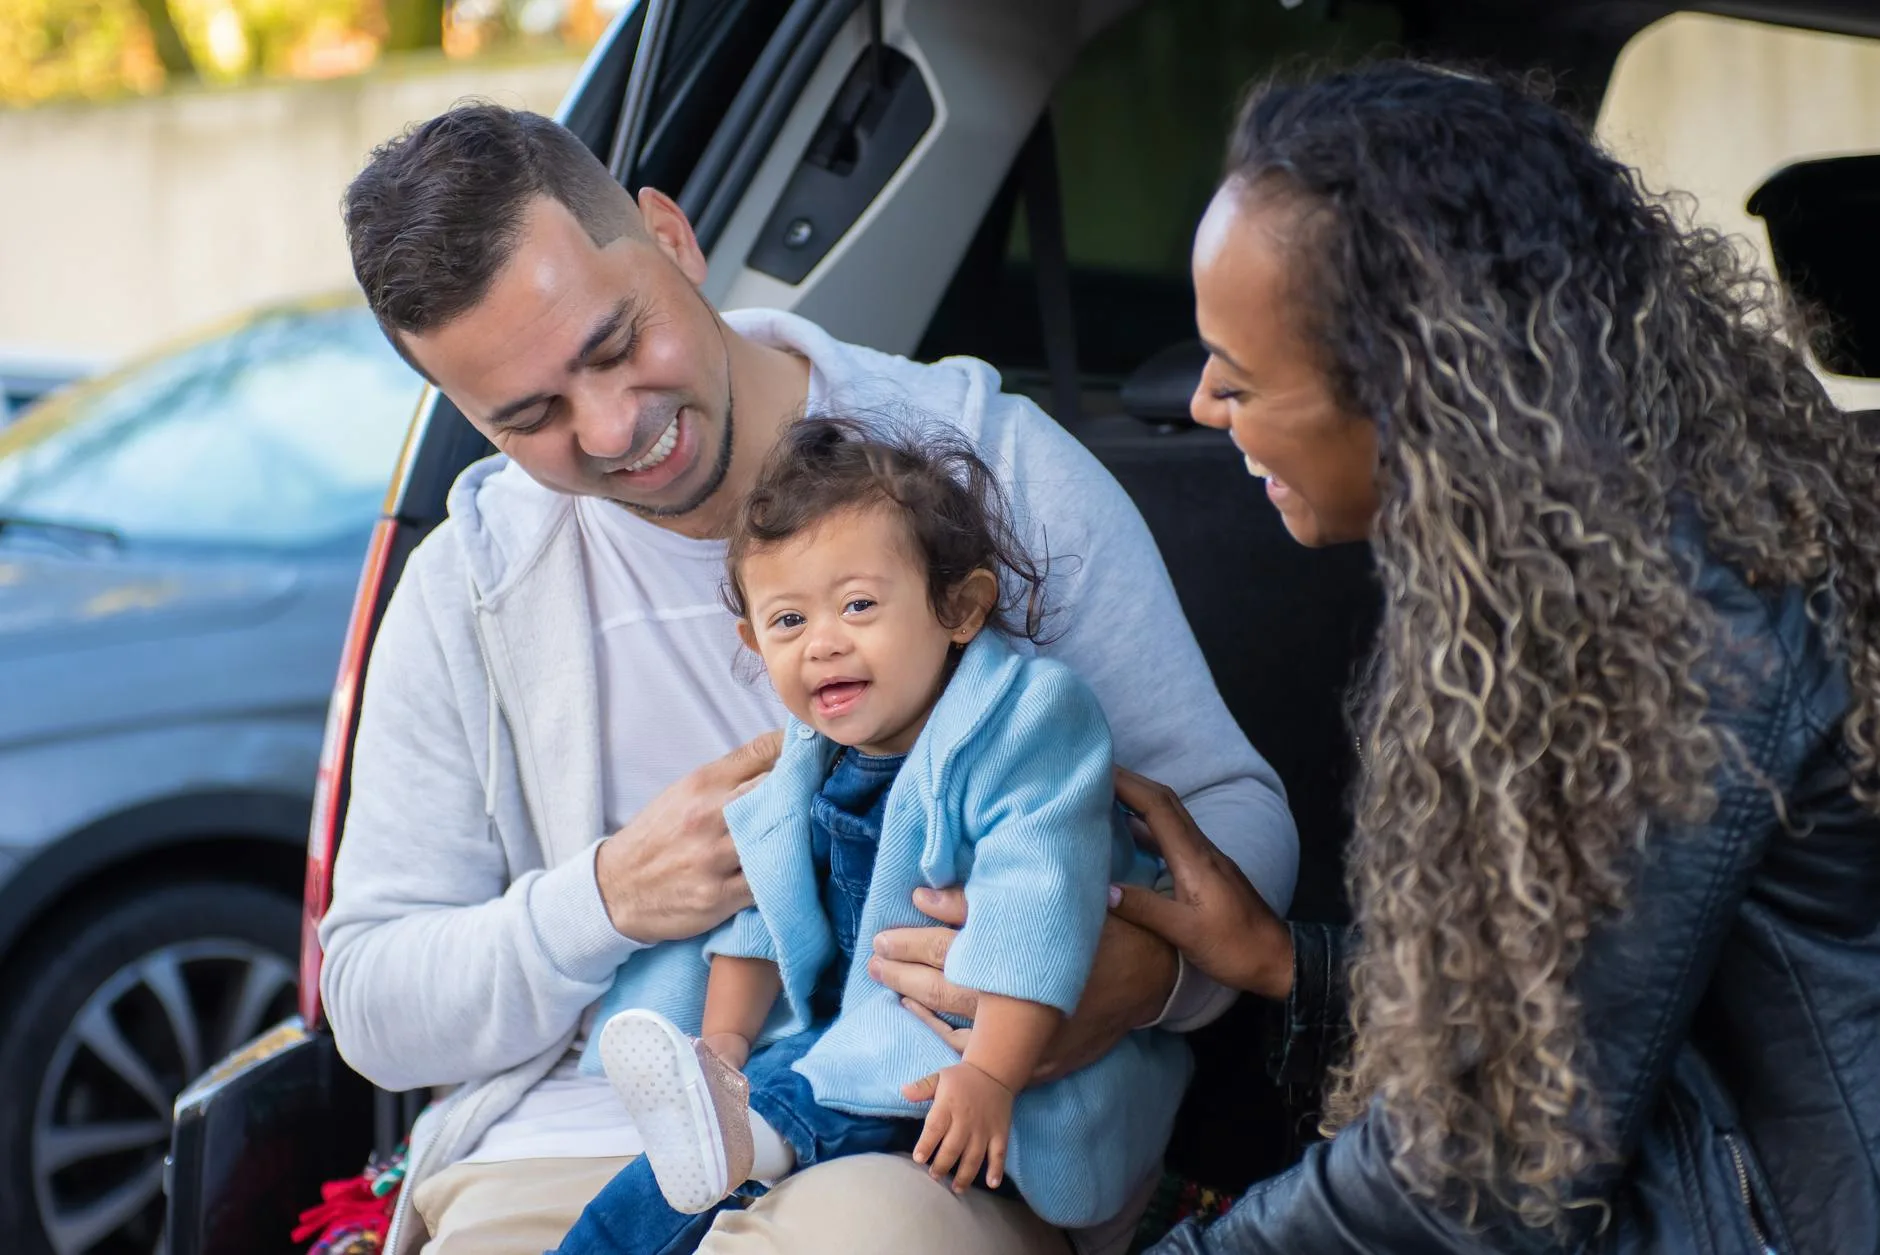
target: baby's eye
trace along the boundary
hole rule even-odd
[[[793,630],[802,626],[806,621],[802,614],[795,612],[784,612],[772,620],[772,627],[784,630]]]
[[[871,609],[877,604],[873,599],[863,598],[854,598],[844,605],[844,614],[859,614]]]

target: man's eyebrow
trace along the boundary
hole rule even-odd
[[[1200,343],[1208,353],[1224,362],[1231,368],[1243,375],[1250,373],[1224,350],[1203,338]]]
[[[614,337],[627,322],[638,313],[637,302],[632,296],[623,299],[589,333],[567,367],[570,372],[578,371],[586,366],[590,358]]]

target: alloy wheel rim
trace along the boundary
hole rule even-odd
[[[56,1255],[162,1249],[162,1186],[174,1098],[184,1085],[291,1010],[296,977],[290,963],[260,945],[236,939],[204,939],[177,943],[149,952],[121,968],[95,990],[64,1031],[39,1087],[31,1135],[32,1178],[40,1221]]]

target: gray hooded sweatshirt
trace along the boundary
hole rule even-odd
[[[462,1156],[568,1051],[585,1013],[640,945],[614,930],[597,888],[593,858],[604,833],[596,648],[571,497],[543,488],[500,455],[469,467],[451,490],[448,519],[414,551],[379,627],[365,683],[344,834],[334,871],[332,904],[321,924],[323,1001],[342,1056],[384,1089],[449,1088],[413,1129],[408,1178],[386,1249],[404,1255],[422,1236],[407,1214],[416,1183]],[[1220,700],[1148,530],[1124,492],[1088,451],[1026,398],[1001,392],[997,372],[971,358],[924,365],[838,341],[795,315],[754,309],[724,315],[732,330],[807,357],[836,401],[865,410],[899,410],[954,424],[975,441],[1005,483],[1021,533],[1049,547],[1056,638],[1043,651],[1069,664],[1095,691],[1113,727],[1117,760],[1177,789],[1202,829],[1237,862],[1275,910],[1289,905],[1297,870],[1297,835],[1277,776],[1247,742]],[[689,717],[683,709],[646,712],[650,727]]]

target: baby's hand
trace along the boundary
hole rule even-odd
[[[741,1071],[748,1061],[751,1047],[749,1041],[737,1033],[722,1032],[709,1034],[699,1040],[730,1067]]]
[[[985,1164],[988,1187],[997,1188],[1001,1183],[1014,1100],[1013,1090],[972,1064],[963,1061],[903,1087],[903,1095],[912,1102],[933,1101],[912,1157],[916,1163],[929,1163],[930,1176],[937,1181],[955,1169],[953,1187],[955,1194],[965,1193]]]

